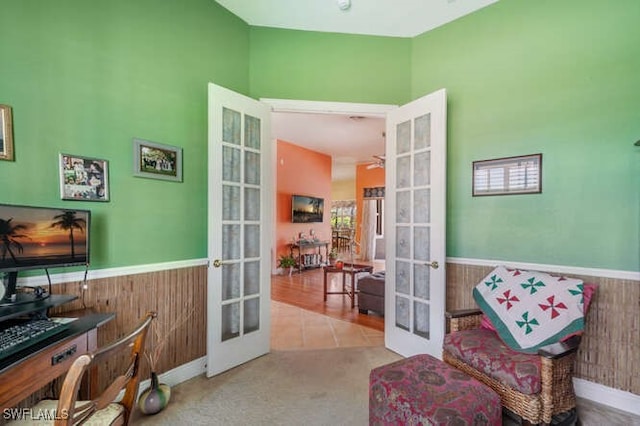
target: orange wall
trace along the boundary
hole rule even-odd
[[[318,238],[323,241],[330,241],[331,237],[330,219],[331,195],[331,157],[326,155],[297,146],[285,141],[278,140],[277,145],[276,226],[276,259],[283,253],[289,253],[288,245],[292,238],[302,231],[308,236],[312,227]],[[291,223],[291,198],[293,194],[324,198],[324,214],[322,223],[305,224]]]
[[[356,241],[360,242],[361,229],[363,205],[363,189],[369,187],[385,187],[385,169],[377,167],[375,168],[367,169],[368,164],[363,164],[361,165],[357,165],[356,170],[356,209],[357,207],[356,216],[357,225],[356,234]]]

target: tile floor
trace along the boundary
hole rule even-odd
[[[271,350],[280,350],[326,349],[330,348],[368,346],[384,346],[384,333],[380,331],[348,322],[336,319],[320,314],[276,301],[271,301]]]

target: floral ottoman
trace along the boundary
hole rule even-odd
[[[502,425],[502,411],[500,397],[491,389],[468,375],[427,354],[415,356],[373,369],[370,374],[369,395],[369,425],[454,425],[458,426],[469,425]]]

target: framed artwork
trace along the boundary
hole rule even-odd
[[[13,146],[12,119],[11,107],[0,103],[0,160],[14,161]]]
[[[503,195],[542,193],[542,154],[534,154],[530,155],[501,158],[489,160],[473,161],[473,171],[472,196]]]
[[[140,177],[150,178],[182,182],[182,148],[133,138],[134,154],[134,175]]]
[[[105,160],[61,153],[59,157],[60,179],[60,191],[62,200],[95,201],[109,201],[108,170],[108,161]]]

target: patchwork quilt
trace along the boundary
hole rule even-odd
[[[538,348],[558,341],[568,334],[581,332],[584,328],[583,299],[584,284],[581,280],[562,277],[555,277],[542,272],[511,269],[499,265],[474,288],[473,296],[480,309],[489,317],[501,339],[512,349],[529,353],[536,352]]]

